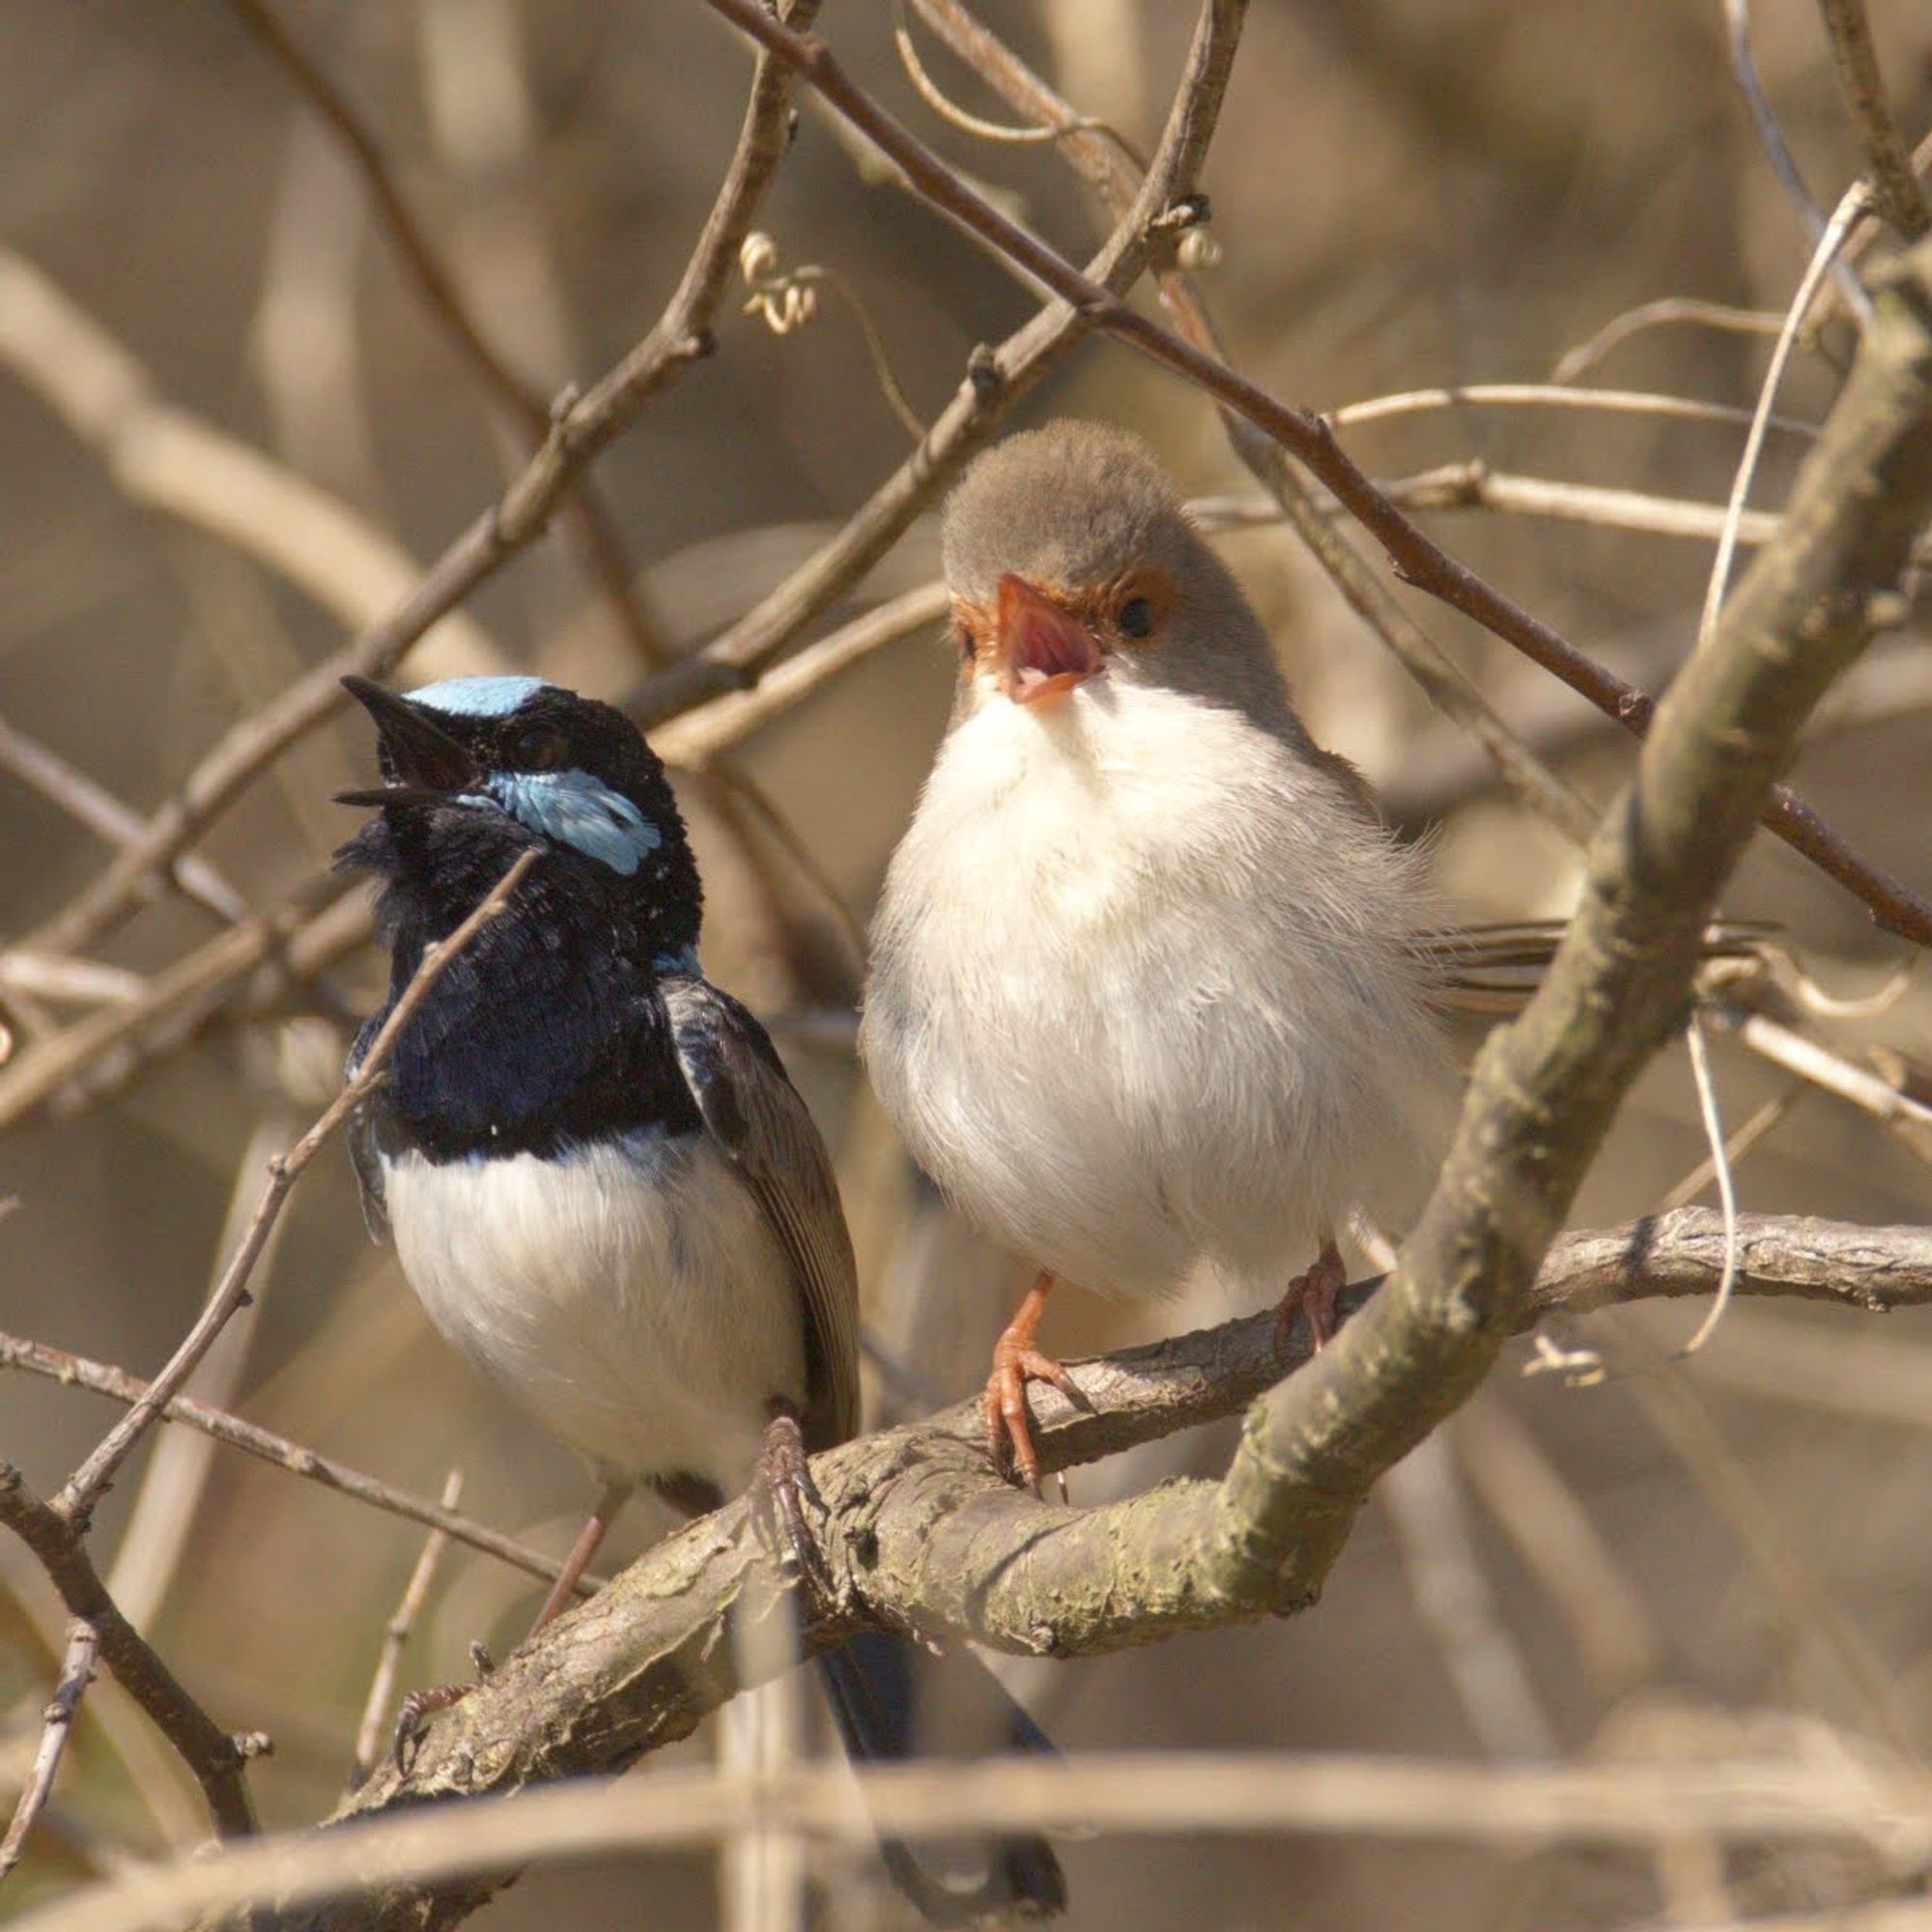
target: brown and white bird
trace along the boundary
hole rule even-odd
[[[996,1350],[986,1397],[989,1432],[1036,1480],[1023,1383],[1064,1374],[1034,1343],[1052,1279],[1142,1296],[1169,1293],[1204,1264],[1236,1290],[1305,1306],[1320,1339],[1341,1278],[1334,1235],[1352,1208],[1397,1223],[1417,1205],[1454,1076],[1434,1006],[1441,972],[1428,935],[1440,924],[1420,858],[1384,829],[1354,769],[1314,744],[1294,713],[1259,619],[1142,441],[1111,428],[1066,421],[1003,441],[973,465],[946,505],[942,549],[961,668],[952,723],[888,875],[876,919],[861,1038],[870,1076],[914,1156],[965,1214],[1041,1269]]]

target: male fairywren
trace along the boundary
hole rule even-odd
[[[662,762],[619,711],[528,676],[442,681],[403,697],[359,677],[344,681],[377,723],[384,786],[343,796],[376,812],[337,858],[383,880],[378,924],[392,952],[389,998],[358,1037],[352,1070],[433,943],[447,937],[528,847],[543,854],[500,914],[451,962],[396,1042],[388,1075],[363,1106],[352,1142],[371,1225],[391,1231],[404,1270],[437,1328],[511,1399],[594,1464],[602,1498],[537,1622],[560,1609],[616,1509],[640,1481],[694,1514],[747,1487],[767,1451],[811,1452],[846,1439],[859,1427],[858,1304],[852,1251],[824,1143],[760,1024],[699,967],[700,880]],[[883,1848],[895,1877],[942,1923],[1004,1905],[1049,1912],[1065,1902],[1060,1870],[1043,1841],[1023,1837],[987,1846],[970,1894],[928,1875],[902,1845]],[[873,1634],[821,1657],[836,1716],[854,1756],[904,1754],[907,1646]],[[987,1675],[1010,1735],[1038,1738]]]

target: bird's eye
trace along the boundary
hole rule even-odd
[[[955,617],[952,626],[952,639],[962,659],[971,659],[975,653],[975,641],[971,629],[963,619]]]
[[[1116,622],[1120,631],[1129,639],[1145,639],[1153,629],[1153,612],[1149,598],[1137,594],[1122,605],[1116,614]]]
[[[551,728],[534,726],[523,730],[514,737],[507,748],[511,762],[519,769],[541,772],[558,769],[567,761],[568,750],[562,734]]]

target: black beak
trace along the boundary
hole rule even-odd
[[[440,798],[472,789],[480,774],[468,750],[407,698],[371,680],[350,674],[340,682],[368,711],[378,727],[394,781],[383,788],[337,793],[338,802],[365,807],[398,803],[407,793]]]

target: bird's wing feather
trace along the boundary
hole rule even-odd
[[[816,1450],[856,1434],[859,1421],[859,1321],[855,1263],[831,1164],[822,1137],[759,1023],[740,1004],[701,980],[678,978],[662,982],[677,1058],[707,1129],[740,1171],[792,1264],[805,1317],[810,1395],[804,1426],[808,1446]]]

